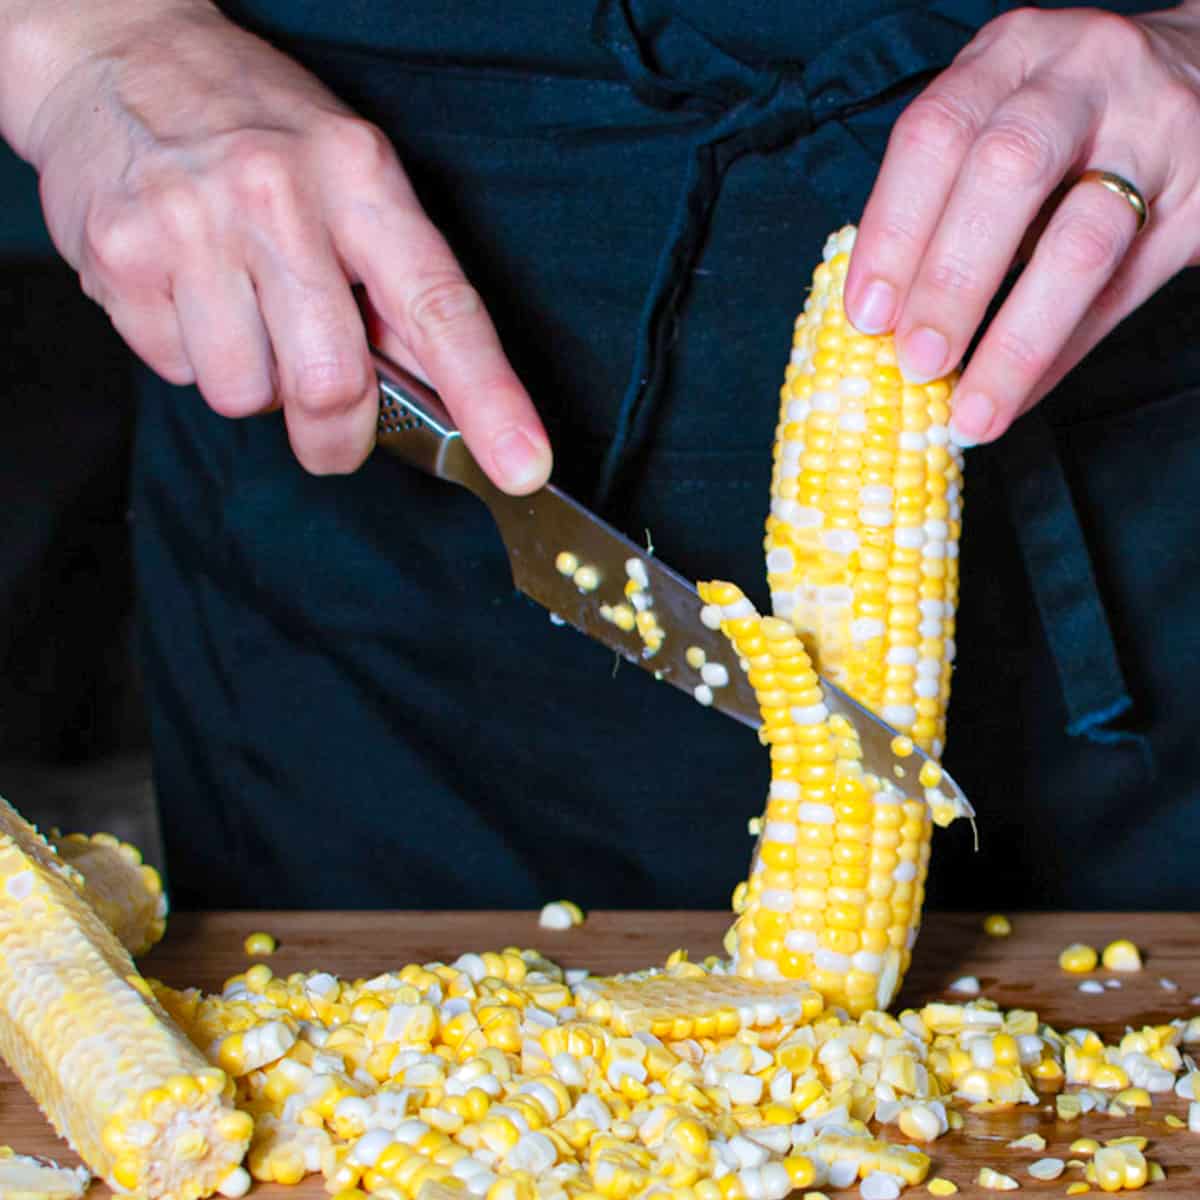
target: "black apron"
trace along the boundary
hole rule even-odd
[[[279,417],[228,423],[195,396],[150,380],[141,406],[135,499],[144,658],[173,894],[178,906],[529,907],[565,895],[588,906],[723,906],[749,860],[747,820],[763,806],[769,763],[753,734],[613,658],[515,594],[490,518],[473,498],[376,455],[351,478],[311,478],[292,460]],[[891,126],[906,102],[999,8],[966,0],[916,7],[737,9],[723,4],[523,3],[498,20],[467,4],[448,21],[391,9],[328,6],[238,9],[391,135],[423,201],[489,303],[508,351],[552,433],[557,481],[693,578],[732,578],[766,604],[761,543],[778,391],[795,316],[826,233],[860,214]],[[958,660],[947,760],[980,811],[981,853],[962,829],[937,834],[931,902],[959,906],[1193,906],[1192,842],[1200,839],[1192,683],[1200,584],[1190,483],[1200,456],[1200,356],[1188,326],[1200,288],[1194,272],[1178,277],[1001,443],[969,452]]]

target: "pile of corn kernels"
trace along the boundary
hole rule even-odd
[[[224,1195],[242,1196],[254,1179],[291,1184],[318,1170],[338,1200],[468,1200],[622,1200],[658,1196],[690,1200],[769,1200],[855,1187],[864,1200],[886,1200],[928,1180],[931,1158],[920,1148],[963,1124],[963,1112],[1046,1104],[1053,1093],[1060,1121],[1090,1112],[1123,1115],[1170,1091],[1193,1101],[1190,1124],[1200,1130],[1199,1077],[1180,1047],[1200,1034],[1200,1020],[1145,1028],[1108,1047],[1090,1030],[1056,1033],[1029,1011],[1003,1012],[985,999],[851,1019],[802,983],[754,984],[734,977],[716,958],[694,964],[678,951],[663,969],[608,980],[560,968],[534,951],[510,948],[352,981],[317,972],[278,977],[262,962],[231,978],[219,996],[152,986],[190,1037],[236,1080],[238,1104],[256,1119],[249,1159],[224,1182]],[[1069,1194],[1139,1188],[1163,1175],[1137,1138],[1074,1142],[1071,1160],[1041,1158],[1026,1168],[1031,1179],[1063,1179]],[[1019,1186],[1013,1175],[985,1167],[971,1183],[1001,1191]],[[953,1194],[954,1182],[935,1178],[926,1184],[933,1195]],[[1035,1135],[1013,1145],[1038,1151],[1046,1144]]]

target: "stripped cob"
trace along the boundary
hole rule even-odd
[[[843,286],[856,230],[849,226],[829,237],[804,310],[795,323],[792,355],[781,394],[765,545],[774,614],[794,623],[823,674],[938,758],[944,745],[958,585],[957,555],[961,524],[962,451],[949,439],[949,399],[956,373],[920,386],[905,382],[897,369],[893,336],[864,336],[848,323],[843,306]]]
[[[890,1004],[908,967],[919,924],[932,827],[931,803],[905,797],[893,784],[862,770],[859,738],[848,721],[827,711],[813,665],[794,627],[780,618],[760,616],[734,584],[709,583],[698,586],[709,623],[718,622],[747,666],[764,720],[759,736],[770,748],[772,775],[768,802],[748,881],[737,890],[734,956],[737,973],[760,979],[803,979],[830,1001],[855,1015]]]
[[[693,964],[684,963],[662,970],[646,970],[620,976],[584,980],[575,986],[576,1001],[583,1016],[609,1028],[620,1037],[644,1033],[669,1041],[706,1037],[729,1037],[744,1029],[766,1030],[809,1022],[823,1011],[822,996],[800,982],[750,983],[735,976],[714,975]]]
[[[15,1153],[10,1146],[0,1146],[0,1195],[6,1200],[78,1200],[87,1192],[91,1179],[90,1172],[85,1168],[63,1167],[49,1160]]]
[[[253,1118],[232,1108],[227,1076],[207,1062],[173,1024],[112,932],[81,897],[82,879],[17,812],[0,799],[0,1050],[11,1069],[92,1171],[119,1190],[176,1200],[189,1200],[212,1193],[241,1160],[249,1141]]]
[[[159,871],[143,862],[140,851],[110,834],[100,833],[90,836],[73,833],[65,836],[54,834],[50,839],[60,858],[82,876],[84,898],[132,955],[141,955],[162,939],[166,927],[167,903]]]

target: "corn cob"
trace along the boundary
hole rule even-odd
[[[844,314],[842,289],[856,230],[849,226],[829,238],[803,311],[796,321],[792,353],[781,394],[765,545],[773,612],[795,624],[822,673],[938,758],[944,744],[958,584],[957,554],[961,523],[962,451],[949,439],[950,395],[957,374],[922,385],[906,384],[897,369],[893,337],[858,334]]]
[[[9,1146],[0,1146],[0,1195],[6,1200],[77,1200],[87,1192],[91,1177],[87,1169],[62,1167],[49,1160],[17,1154]]]
[[[11,1069],[91,1170],[116,1189],[174,1200],[189,1200],[212,1193],[240,1161],[249,1142],[253,1119],[230,1104],[231,1085],[221,1070],[211,1067],[168,1017],[110,929],[81,898],[81,878],[13,808],[0,799],[0,1050]]]
[[[746,665],[764,716],[760,736],[770,749],[773,778],[747,885],[739,888],[733,950],[737,973],[760,979],[803,979],[827,999],[856,1015],[889,1005],[909,964],[919,922],[932,828],[931,804],[905,797],[893,784],[863,771],[858,736],[847,720],[827,713],[815,670],[795,629],[784,619],[759,616],[738,588],[729,583],[706,583],[698,588],[710,621],[717,619]]]
[[[735,976],[714,975],[691,963],[664,970],[648,970],[610,978],[588,979],[576,985],[575,996],[583,1015],[623,1037],[645,1032],[668,1042],[703,1037],[731,1037],[743,1028],[763,1030],[804,1023],[817,1017],[823,1009],[822,997],[802,982],[751,982]]]
[[[60,858],[82,876],[84,898],[132,955],[137,956],[146,952],[162,938],[166,928],[167,902],[158,870],[143,863],[141,853],[133,846],[105,832],[89,836],[74,832],[66,836],[53,834],[50,840]]]

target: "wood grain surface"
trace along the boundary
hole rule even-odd
[[[413,961],[448,960],[467,950],[495,949],[505,945],[535,946],[560,964],[605,973],[660,963],[675,946],[687,946],[694,958],[719,951],[727,913],[655,912],[593,913],[582,928],[559,933],[538,929],[535,914],[498,912],[274,912],[181,914],[172,918],[166,941],[142,962],[143,971],[177,987],[198,986],[212,990],[249,963],[241,947],[245,934],[262,928],[277,935],[281,946],[269,963],[277,973],[322,969],[347,977],[367,976]],[[1200,914],[1054,914],[1013,914],[1013,935],[999,940],[983,934],[978,914],[928,914],[900,1005],[917,1005],[929,999],[954,999],[946,987],[962,975],[978,975],[987,996],[1005,1007],[1032,1008],[1059,1030],[1087,1025],[1110,1038],[1125,1028],[1200,1013],[1191,998],[1200,994]],[[1090,1135],[1102,1140],[1136,1132],[1151,1139],[1147,1154],[1165,1166],[1168,1179],[1147,1189],[1152,1194],[1200,1197],[1200,1135],[1171,1130],[1162,1120],[1169,1111],[1186,1117],[1186,1101],[1155,1096],[1153,1109],[1121,1119],[1090,1115],[1070,1124],[1058,1122],[1051,1107],[969,1117],[964,1129],[929,1146],[936,1173],[954,1180],[969,1200],[993,1195],[973,1185],[979,1167],[987,1164],[1019,1178],[1022,1192],[1061,1196],[1077,1171],[1051,1183],[1040,1183],[1027,1176],[1026,1165],[1041,1156],[1072,1157],[1066,1149],[1074,1138]],[[1146,962],[1141,974],[1120,976],[1122,987],[1097,996],[1078,992],[1079,979],[1058,969],[1057,952],[1073,940],[1101,946],[1117,937],[1130,937],[1142,947]],[[17,1150],[77,1162],[12,1076],[0,1067],[0,1140]],[[253,1194],[267,1200],[312,1200],[325,1194],[319,1175],[294,1188],[257,1186]],[[1041,1154],[1006,1150],[1006,1142],[1035,1130],[1049,1143]],[[108,1190],[97,1184],[88,1196],[103,1200]],[[1162,987],[1163,978],[1179,985],[1173,992]],[[857,1188],[836,1195],[858,1198]],[[905,1195],[926,1195],[923,1187]]]

